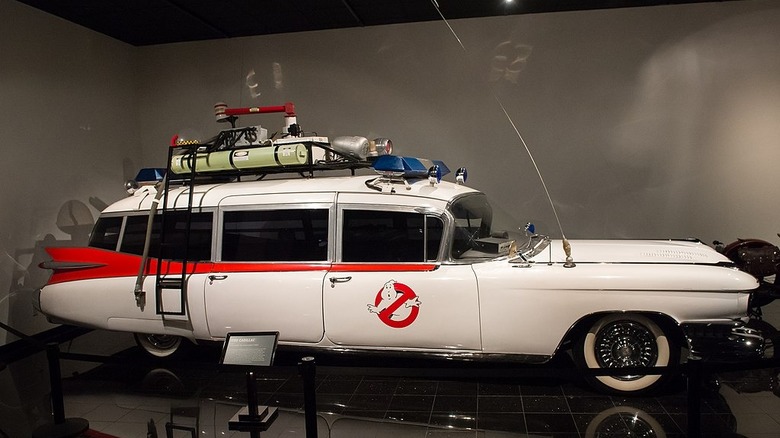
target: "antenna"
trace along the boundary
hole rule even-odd
[[[499,106],[525,150],[539,178],[555,218],[562,237],[563,248],[566,255],[566,261],[563,267],[570,268],[576,266],[571,255],[571,246],[569,242],[566,238],[556,209],[544,179],[530,149],[516,125],[506,109],[499,96],[491,89],[490,93]],[[434,7],[465,54],[468,54],[468,51],[457,34],[441,11],[438,4],[437,0],[431,0]]]

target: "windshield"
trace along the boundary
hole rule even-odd
[[[518,228],[516,219],[512,218],[505,214],[496,215],[487,198],[484,194],[480,193],[466,196],[458,199],[450,205],[450,211],[454,218],[455,227],[452,238],[451,251],[452,260],[461,260],[492,259],[509,255],[513,243],[517,251],[528,256],[530,251],[536,253],[545,246],[547,241],[546,236],[531,235],[522,228]],[[536,237],[544,238],[541,246]]]
[[[492,209],[486,197],[482,194],[475,194],[458,199],[449,207],[454,218],[455,226],[452,244],[452,257],[456,259],[475,256],[490,257],[490,254],[485,254],[485,249],[481,243],[481,239],[490,238],[493,214]],[[495,257],[496,253],[491,255]]]

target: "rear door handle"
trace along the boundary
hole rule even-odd
[[[331,283],[331,288],[335,288],[336,283],[344,283],[349,281],[353,278],[350,276],[346,276],[348,277],[330,277],[329,280]]]
[[[210,286],[214,281],[223,280],[227,279],[229,277],[226,275],[209,275],[208,278]]]

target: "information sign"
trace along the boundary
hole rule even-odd
[[[276,349],[279,332],[247,332],[243,333],[227,333],[219,363],[223,365],[229,365],[249,367],[266,367],[272,365]]]

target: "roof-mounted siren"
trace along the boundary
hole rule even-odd
[[[442,177],[442,171],[440,165],[435,164],[428,169],[428,179],[431,186],[433,186],[437,184],[441,181]]]
[[[232,127],[235,128],[235,123],[239,115],[274,113],[284,113],[284,123],[283,132],[289,136],[298,137],[302,135],[302,131],[300,127],[297,123],[297,118],[295,111],[294,103],[288,102],[283,105],[277,106],[256,107],[236,108],[229,108],[225,102],[219,102],[214,105],[216,122],[230,122]]]
[[[370,142],[369,147],[369,157],[376,157],[386,155],[391,155],[393,151],[393,144],[391,140],[387,138],[377,138]]]
[[[460,167],[456,172],[456,180],[457,184],[464,185],[467,179],[467,169],[464,167]]]
[[[361,161],[371,160],[377,157],[391,154],[393,148],[392,141],[386,138],[378,138],[374,140],[368,140],[367,138],[359,136],[341,136],[333,138],[330,145],[333,150],[342,155]]]

